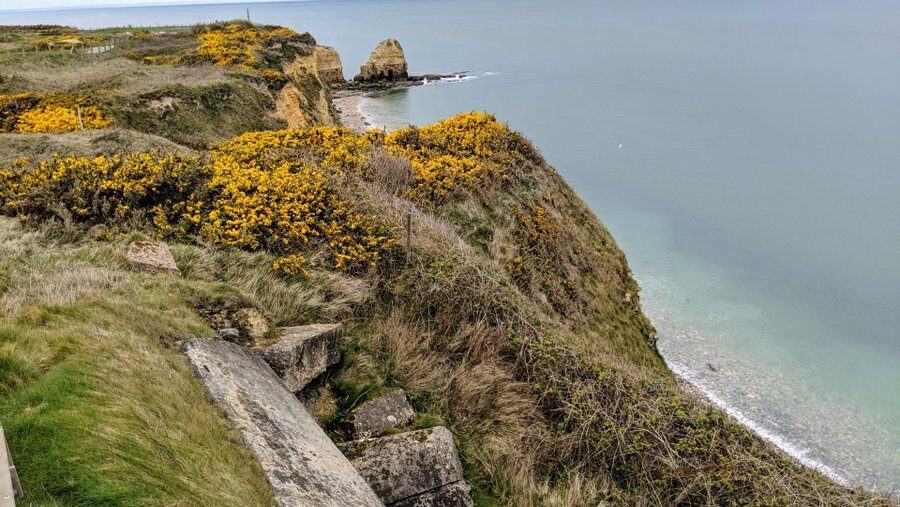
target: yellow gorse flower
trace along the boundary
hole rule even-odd
[[[57,156],[39,163],[21,159],[7,168],[0,168],[0,209],[7,214],[41,219],[57,215],[63,207],[75,220],[92,223],[145,221],[163,235],[196,235],[214,243],[251,250],[265,250],[275,255],[274,268],[291,275],[303,273],[317,260],[338,269],[350,270],[376,265],[396,242],[395,231],[381,217],[355,209],[339,192],[342,185],[372,178],[369,164],[374,150],[381,147],[411,160],[415,175],[409,194],[423,203],[438,206],[459,190],[476,188],[491,180],[506,181],[508,168],[524,157],[515,148],[522,139],[487,113],[467,113],[420,129],[409,128],[386,135],[377,130],[360,136],[342,127],[322,127],[313,129],[251,132],[213,146],[209,153],[200,157],[154,152],[121,153],[91,158],[80,156]],[[518,246],[522,252],[548,237],[529,237],[533,234],[552,237],[555,225],[539,206],[519,217],[520,231],[528,231]],[[520,259],[511,265],[511,272],[523,267]]]
[[[519,153],[510,149],[519,136],[511,131],[507,125],[497,122],[493,115],[480,112],[469,112],[423,127],[407,127],[385,135],[384,144],[393,153],[407,157],[413,166],[415,183],[410,195],[438,205],[459,188],[475,188],[490,179],[506,179],[508,168],[522,160]]]
[[[210,180],[207,185],[214,198],[200,228],[201,235],[214,242],[253,249],[263,248],[280,255],[273,267],[289,274],[304,272],[309,260],[300,253],[312,243],[318,243],[324,247],[334,267],[344,269],[375,265],[384,253],[395,241],[393,231],[376,216],[357,213],[339,196],[329,180],[329,173],[339,177],[346,172],[359,173],[372,147],[350,131],[339,127],[323,127],[307,130],[248,133],[216,146],[209,161]]]
[[[112,120],[88,98],[64,93],[38,94],[21,93],[10,95],[0,95],[0,124],[6,131],[51,133],[58,132],[67,132],[82,129],[106,128],[112,125]],[[79,123],[79,109],[81,118]]]
[[[238,68],[245,71],[252,72],[258,70],[264,63],[259,53],[279,38],[295,38],[299,35],[292,30],[281,27],[267,27],[251,25],[247,23],[226,23],[209,25],[204,32],[198,35],[199,45],[194,52],[198,57],[217,66]]]

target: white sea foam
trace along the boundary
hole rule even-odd
[[[430,85],[450,83],[457,83],[466,82],[478,79],[480,77],[486,77],[498,75],[501,73],[486,71],[479,74],[469,74],[461,73],[454,75],[445,77],[435,80],[429,80],[426,78],[423,83],[425,85]]]
[[[841,473],[819,461],[809,457],[806,451],[796,446],[777,433],[769,430],[747,416],[737,408],[731,405],[704,384],[691,369],[676,361],[667,360],[668,367],[679,377],[701,392],[714,404],[724,411],[737,422],[771,443],[801,463],[818,471],[838,483],[846,486],[850,483]]]

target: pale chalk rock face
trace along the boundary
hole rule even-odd
[[[290,80],[277,94],[275,104],[277,114],[285,119],[290,129],[303,129],[321,126],[330,126],[336,124],[336,119],[333,113],[326,84],[319,74],[318,51],[314,49],[307,54],[298,55],[294,60],[283,67],[284,73]]]
[[[126,258],[134,267],[140,271],[155,274],[169,274],[177,276],[182,276],[176,263],[168,246],[162,243],[158,243],[143,241],[138,241],[130,244],[126,253]]]
[[[402,48],[397,40],[393,39],[388,39],[381,42],[371,54],[368,61],[360,67],[360,74],[353,78],[357,81],[389,81],[404,80],[408,78],[407,63]]]
[[[317,67],[317,72],[320,80],[327,85],[341,84],[345,81],[340,57],[338,53],[334,48],[326,46],[316,46],[314,50],[314,54]]]
[[[340,352],[337,340],[342,332],[341,324],[315,324],[313,325],[279,328],[279,341],[271,345],[254,349],[272,368],[290,390],[296,393],[300,391],[329,367],[340,362]]]
[[[207,388],[212,397],[225,411],[241,435],[245,444],[258,460],[268,480],[277,504],[284,507],[309,506],[381,506],[381,502],[373,491],[298,400],[283,384],[265,362],[250,350],[235,344],[218,340],[191,340],[182,343],[183,349],[197,375]]]
[[[385,504],[390,505],[438,505],[471,506],[472,501],[468,493],[468,488],[463,481],[463,471],[451,433],[443,426],[385,437],[360,440],[339,444],[340,448]]]
[[[374,437],[391,428],[395,428],[407,425],[415,418],[415,413],[407,398],[406,393],[401,390],[395,390],[368,401],[356,408],[350,415],[350,420],[353,430],[354,438],[358,439]]]

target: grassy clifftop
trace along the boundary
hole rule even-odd
[[[343,320],[349,330],[342,345],[344,361],[322,386],[333,403],[318,416],[334,438],[342,438],[346,412],[387,388],[404,387],[420,415],[417,426],[447,425],[454,433],[479,504],[849,504],[882,502],[859,491],[843,488],[790,460],[710,406],[681,392],[654,347],[655,333],[645,316],[625,258],[604,226],[522,135],[485,113],[469,112],[429,126],[358,135],[339,127],[259,131],[275,109],[252,74],[232,75],[210,62],[183,62],[172,57],[141,64],[114,52],[106,58],[130,69],[116,78],[125,83],[133,72],[168,73],[211,77],[208,86],[245,87],[252,96],[180,102],[178,115],[213,115],[225,124],[196,132],[193,121],[175,122],[146,140],[141,115],[125,116],[115,101],[65,102],[59,107],[98,107],[117,127],[64,133],[0,134],[0,210],[0,306],[0,414],[30,502],[49,505],[270,505],[263,477],[173,347],[177,339],[214,334],[198,316],[197,309],[237,304],[259,308],[274,326]],[[169,241],[184,278],[136,274],[123,262],[124,245],[140,236]],[[25,74],[8,64],[2,66],[9,93],[47,93],[23,85],[45,65],[35,60]],[[141,58],[193,51],[173,44],[176,50],[141,53]],[[80,88],[62,83],[52,91],[76,97]],[[155,94],[174,85],[161,83],[138,93]],[[228,121],[230,107],[241,119]]]

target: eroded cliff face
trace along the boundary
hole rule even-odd
[[[287,122],[289,128],[296,129],[309,128],[325,125],[335,125],[337,116],[328,93],[326,82],[320,73],[319,54],[325,55],[325,51],[318,51],[321,46],[317,46],[310,54],[298,56],[294,61],[284,66],[284,73],[289,82],[276,94],[276,110]],[[331,70],[333,76],[333,56],[324,56],[323,61],[330,62]],[[338,56],[336,65],[340,66],[340,61]],[[338,54],[332,49],[334,56]]]
[[[314,52],[319,80],[328,85],[340,84],[344,82],[343,68],[339,54],[334,48],[327,46],[316,46]]]
[[[402,80],[408,77],[407,63],[402,48],[396,39],[388,39],[381,42],[371,54],[368,61],[360,67],[360,74],[355,77],[354,80],[361,81]]]

